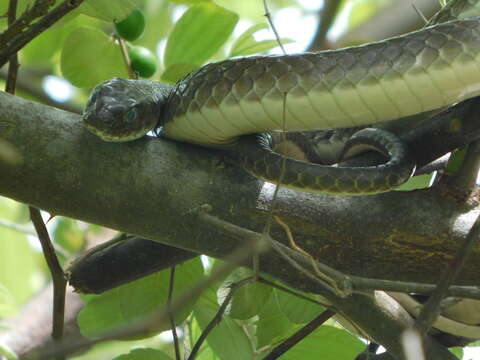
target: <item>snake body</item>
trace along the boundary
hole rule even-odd
[[[411,176],[414,166],[404,146],[395,136],[380,130],[363,130],[350,143],[348,148],[354,148],[357,142],[381,150],[390,160],[383,165],[361,168],[345,168],[314,165],[290,159],[283,163],[281,157],[271,152],[266,136],[241,136],[247,134],[261,134],[273,130],[293,131],[352,127],[369,125],[443,108],[480,94],[480,25],[478,17],[447,22],[401,36],[370,44],[337,50],[281,56],[258,56],[228,60],[206,65],[188,75],[173,86],[146,81],[110,80],[95,89],[87,105],[84,115],[87,128],[104,139],[112,141],[133,139],[143,135],[160,122],[162,133],[167,138],[226,150],[250,172],[256,176],[277,183],[283,173],[282,185],[300,190],[338,194],[360,194],[385,192],[401,184]],[[126,127],[131,135],[126,137]]]

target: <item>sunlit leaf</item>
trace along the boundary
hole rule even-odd
[[[147,349],[135,349],[127,354],[116,357],[112,360],[171,360],[173,359],[163,352],[159,350],[146,348]]]
[[[4,357],[8,360],[15,360],[19,359],[19,358],[15,352],[9,347],[6,344],[0,343],[0,357]]]
[[[210,2],[213,0],[168,0],[174,3],[182,4],[193,5],[205,2]]]
[[[128,16],[133,10],[141,5],[142,1],[140,0],[117,0],[113,1],[109,0],[85,0],[78,9],[78,11],[90,16],[98,18],[102,20],[109,21],[121,20]]]
[[[85,239],[83,230],[79,228],[78,223],[74,220],[69,218],[61,217],[57,219],[56,226],[53,232],[53,237],[58,244],[64,249],[75,252],[81,249],[84,245]]]
[[[114,41],[102,32],[98,30],[85,27],[77,29],[71,33],[65,41],[62,51],[61,60],[61,70],[64,76],[68,80],[74,85],[80,87],[90,88],[105,80],[118,76],[123,78],[128,76],[125,66],[123,62],[119,47]]]
[[[275,292],[276,298],[279,308],[291,322],[299,324],[307,323],[317,316],[323,311],[325,310],[322,306],[308,301],[299,297],[293,295],[276,289]],[[305,293],[298,292],[305,296],[309,296],[313,298],[313,296]]]
[[[289,320],[280,310],[274,296],[271,296],[269,300],[259,314],[258,320],[256,321],[257,331],[257,349],[271,344],[276,343],[281,339],[283,339],[293,331],[297,326],[291,322]]]
[[[227,316],[223,316],[221,321],[209,334],[207,338],[207,342],[214,352],[220,359],[239,360],[248,360],[254,358],[252,346],[244,329],[237,324],[234,320]],[[215,295],[212,289],[207,289],[202,295],[194,308],[194,315],[203,331],[215,315],[219,307],[214,301]]]
[[[323,325],[317,329],[289,350],[289,351],[282,355],[282,360],[318,360],[316,359],[329,360],[354,359],[356,356],[365,349],[365,344],[357,338],[344,330],[329,326]]]
[[[98,296],[92,296],[78,316],[78,321],[82,334],[91,337],[116,329],[126,328],[136,321],[144,319],[156,311],[160,310],[167,304],[169,280],[169,270],[165,270],[117,288]],[[203,275],[203,268],[199,259],[195,258],[176,267],[175,278],[174,296],[173,300],[191,288]],[[174,317],[177,324],[183,322],[190,313],[196,298],[192,299],[188,304],[175,313]],[[165,322],[147,330],[140,337],[150,336],[161,331],[169,329],[171,324]]]
[[[232,46],[229,57],[242,56],[261,53],[266,52],[280,45],[278,41],[273,39],[271,40],[256,41],[253,35],[256,32],[263,29],[268,28],[268,25],[264,23],[260,23],[252,26],[245,31],[241,36],[239,36]],[[294,42],[292,40],[286,39],[280,39],[280,41],[283,45]]]
[[[272,292],[272,287],[266,285],[261,283],[256,282],[254,283],[247,283],[236,290],[230,304],[227,313],[231,318],[238,319],[248,319],[258,314],[258,313],[268,300]],[[232,274],[231,274],[218,290],[219,302],[222,302],[227,295],[231,290],[231,285],[240,280],[253,275],[251,270],[244,268],[239,268]]]
[[[175,64],[195,64],[198,66],[202,64],[215,54],[230,36],[238,20],[238,15],[219,6],[210,2],[205,2],[190,7],[182,16],[175,25],[167,42],[164,59],[164,63],[167,68]]]

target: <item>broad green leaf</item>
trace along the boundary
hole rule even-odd
[[[462,359],[464,354],[463,348],[459,347],[453,347],[449,348],[449,350],[460,359]]]
[[[127,71],[122,59],[119,47],[114,41],[102,32],[98,30],[85,27],[81,27],[72,32],[65,41],[63,46],[61,58],[61,70],[65,78],[78,87],[90,88],[105,80],[115,77],[128,77]]]
[[[85,14],[102,20],[109,21],[118,21],[123,19],[129,15],[133,10],[141,5],[142,1],[138,0],[117,0],[113,1],[109,0],[85,0],[82,4],[78,9],[78,11]]]
[[[210,2],[213,0],[168,0],[174,3],[182,4],[193,5],[205,2]]]
[[[428,187],[431,183],[432,179],[434,176],[434,174],[423,174],[421,175],[415,176],[411,178],[406,182],[400,186],[395,189],[395,191],[410,191],[418,189],[422,189]]]
[[[18,358],[17,354],[5,344],[0,343],[0,358],[4,357],[8,360],[17,360]]]
[[[268,300],[272,292],[272,287],[257,282],[255,283],[248,283],[237,289],[230,303],[227,313],[231,318],[245,320],[257,315]],[[232,273],[222,285],[217,292],[220,304],[231,290],[231,285],[240,280],[253,275],[251,270],[244,268],[239,268],[233,273]]]
[[[264,53],[279,46],[278,42],[275,40],[262,40],[264,41],[255,42],[251,44],[247,47],[241,49],[237,49],[229,55],[230,57],[241,56]],[[288,39],[281,39],[282,45],[289,44],[295,41]]]
[[[319,359],[326,360],[350,360],[355,358],[365,348],[365,344],[357,338],[344,330],[333,327],[327,325],[323,325],[317,329],[293,347],[282,356],[281,360],[315,360]]]
[[[242,56],[261,53],[272,49],[279,46],[277,40],[270,40],[256,41],[253,35],[256,32],[263,29],[268,28],[268,25],[264,23],[260,23],[252,26],[245,31],[234,43],[232,46],[229,57]],[[287,39],[280,39],[281,43],[286,44],[294,41]]]
[[[254,358],[252,346],[244,329],[237,324],[234,320],[227,316],[223,316],[221,321],[209,334],[206,340],[213,351],[220,359],[239,360],[248,360]],[[210,302],[205,302],[200,299],[194,308],[194,315],[203,331],[215,314],[219,308],[215,309],[210,306]]]
[[[257,329],[257,348],[261,348],[267,345],[274,344],[284,339],[298,326],[289,321],[289,319],[280,310],[274,296],[271,296],[269,300],[259,314],[259,317],[256,323]]]
[[[22,304],[36,291],[42,286],[45,280],[43,276],[43,267],[44,263],[41,253],[32,248],[27,238],[26,234],[11,230],[5,227],[0,227],[0,284],[8,289],[9,293],[15,299],[16,305]],[[22,218],[25,206],[8,199],[0,197],[0,218],[15,222]]]
[[[176,82],[186,74],[190,73],[192,71],[197,68],[198,68],[198,65],[194,64],[181,63],[177,63],[177,64],[172,65],[165,69],[161,76],[161,80],[165,82],[174,83]]]
[[[112,360],[171,360],[173,359],[163,352],[155,349],[146,348],[144,349],[135,349],[131,351],[127,354],[116,357]]]
[[[90,297],[87,303],[78,316],[78,321],[82,334],[91,337],[116,329],[127,327],[133,323],[149,316],[156,311],[160,310],[167,304],[170,270],[165,270],[111,290],[101,295]],[[173,301],[192,287],[203,275],[203,268],[200,261],[197,257],[176,267],[174,284]],[[174,316],[176,324],[183,322],[191,312],[196,299],[192,299],[191,302],[178,311]],[[150,336],[161,331],[169,329],[170,325],[167,321],[148,331],[144,336]]]
[[[298,324],[303,324],[308,322],[325,310],[322,306],[308,301],[301,298],[285,292],[275,289],[275,295],[279,308],[286,317],[292,322]],[[309,296],[314,297],[306,293],[301,293],[302,295]]]
[[[15,300],[13,296],[7,288],[0,283],[0,318],[6,318],[4,317],[14,316],[16,312],[16,305]]]
[[[164,58],[164,63],[167,68],[175,64],[192,64],[201,65],[217,52],[230,36],[238,20],[238,15],[219,6],[210,2],[205,2],[190,7],[182,16],[175,25],[167,42]]]
[[[353,28],[365,22],[380,11],[383,8],[393,2],[393,0],[374,0],[376,1],[368,0],[356,0],[351,2],[352,6],[347,9],[349,9],[348,22],[348,28]]]

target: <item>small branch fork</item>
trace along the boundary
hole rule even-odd
[[[53,285],[53,317],[52,338],[57,341],[61,340],[63,335],[65,304],[65,297],[67,281],[64,273],[60,265],[48,233],[39,210],[29,205],[30,216],[38,235],[42,247],[43,253],[52,277]],[[58,360],[65,359],[60,355],[55,358]]]
[[[51,0],[37,0],[31,9],[26,12],[0,35],[0,68],[8,62],[12,55],[16,53],[37,36],[46,30],[71,11],[80,6],[83,0],[66,0],[49,12],[46,12],[52,4]],[[44,16],[32,25],[31,23],[40,16]]]

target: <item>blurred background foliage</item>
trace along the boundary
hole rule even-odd
[[[154,58],[156,69],[150,79],[173,82],[193,69],[208,62],[221,60],[229,57],[281,52],[266,20],[262,0],[115,0],[85,0],[81,6],[29,43],[19,54],[20,67],[16,95],[70,111],[80,113],[92,87],[102,81],[115,76],[127,77],[128,73],[115,36],[115,23],[125,18],[135,9],[141,9],[145,17],[145,28],[141,37],[126,43],[127,48],[140,47],[148,49]],[[320,306],[292,296],[262,284],[250,284],[237,293],[224,319],[211,335],[199,354],[198,359],[251,359],[260,357],[322,311]],[[8,329],[8,321],[20,313],[23,305],[49,284],[49,275],[25,205],[0,197],[0,320],[0,332]],[[83,334],[87,336],[117,327],[127,326],[131,321],[146,315],[165,303],[169,272],[165,270],[99,295],[83,296],[86,305],[77,319]],[[397,31],[405,32],[422,25],[422,21],[409,2],[389,0],[339,0],[338,9],[323,48],[338,47],[374,40],[392,35],[387,31],[393,26],[391,18],[392,6],[396,7],[395,19],[406,26]],[[304,51],[310,47],[321,21],[326,21],[321,15],[324,1],[269,0],[274,23],[289,53]],[[138,339],[127,341],[114,341],[98,345],[75,359],[174,359],[170,336],[161,333],[166,328],[157,328]],[[331,322],[313,333],[282,358],[287,359],[317,359],[320,348],[324,359],[352,359],[365,347],[359,340]],[[175,315],[187,351],[216,311],[230,283],[251,274],[241,269],[211,287]],[[93,225],[58,216],[50,219],[49,214],[43,214],[63,266],[88,247],[111,237],[112,233]],[[177,267],[174,293],[179,294],[221,262],[196,258]],[[18,0],[18,16],[33,5],[35,0]],[[439,6],[437,0],[421,1],[428,9],[427,17]],[[0,1],[0,14],[6,13],[8,1]],[[0,17],[0,32],[6,28],[6,18]],[[0,72],[0,85],[4,87],[5,67]]]

